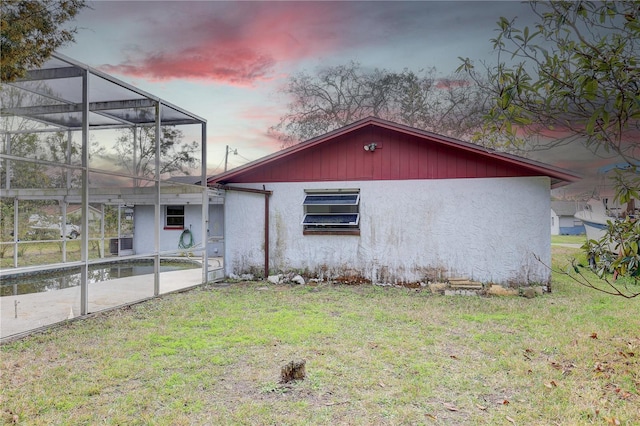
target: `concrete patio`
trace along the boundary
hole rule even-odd
[[[12,296],[5,296],[0,299],[0,339],[24,333],[66,320],[80,315],[80,286],[44,292]],[[88,295],[89,313],[94,313],[115,307],[133,303],[153,297],[154,276],[150,274],[116,279],[88,284]],[[196,286],[202,284],[202,268],[166,272],[160,273],[160,295]],[[223,277],[221,262],[211,258],[208,281]]]

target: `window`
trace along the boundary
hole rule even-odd
[[[184,206],[170,206],[166,206],[165,223],[165,227],[167,228],[184,229]]]
[[[359,235],[359,207],[360,195],[359,190],[355,189],[345,190],[306,191],[306,195],[303,203],[304,211],[304,217],[302,223],[305,234],[340,234]]]

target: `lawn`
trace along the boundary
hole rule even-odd
[[[449,296],[434,295],[425,290],[361,285],[277,286],[260,282],[208,286],[77,321],[1,346],[1,422],[35,425],[70,424],[146,425],[237,424],[260,425],[272,424],[389,425],[420,424],[463,425],[640,424],[640,298],[625,300],[578,287],[562,275],[555,274],[553,292],[538,298]],[[306,359],[307,379],[287,385],[279,384],[281,366],[296,359]],[[554,261],[561,264],[576,253],[575,249],[554,246]]]
[[[552,235],[551,240],[552,244],[584,244],[587,240],[586,235]]]
[[[18,266],[23,267],[46,264],[61,263],[63,258],[63,247],[66,250],[66,262],[81,260],[81,240],[75,240],[68,240],[63,244],[62,240],[50,241],[25,241],[21,243],[18,252]],[[0,268],[13,268],[14,264],[13,255],[13,244],[5,244],[0,246]],[[98,240],[90,240],[89,247],[89,259],[99,258],[99,249]]]

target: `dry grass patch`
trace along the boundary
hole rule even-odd
[[[322,285],[315,287],[267,286],[263,283],[239,283],[224,287],[205,287],[73,323],[2,346],[1,421],[7,424],[132,424],[174,425],[189,424],[456,424],[640,424],[640,324],[638,300],[627,301],[585,290],[558,276],[552,294],[536,298],[443,297],[416,289]],[[291,360],[305,358],[307,379],[284,385],[279,383],[281,367]],[[554,258],[570,257],[572,249],[554,248]]]

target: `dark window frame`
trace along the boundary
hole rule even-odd
[[[184,229],[185,218],[184,205],[165,205],[165,225],[164,229],[180,230]]]

